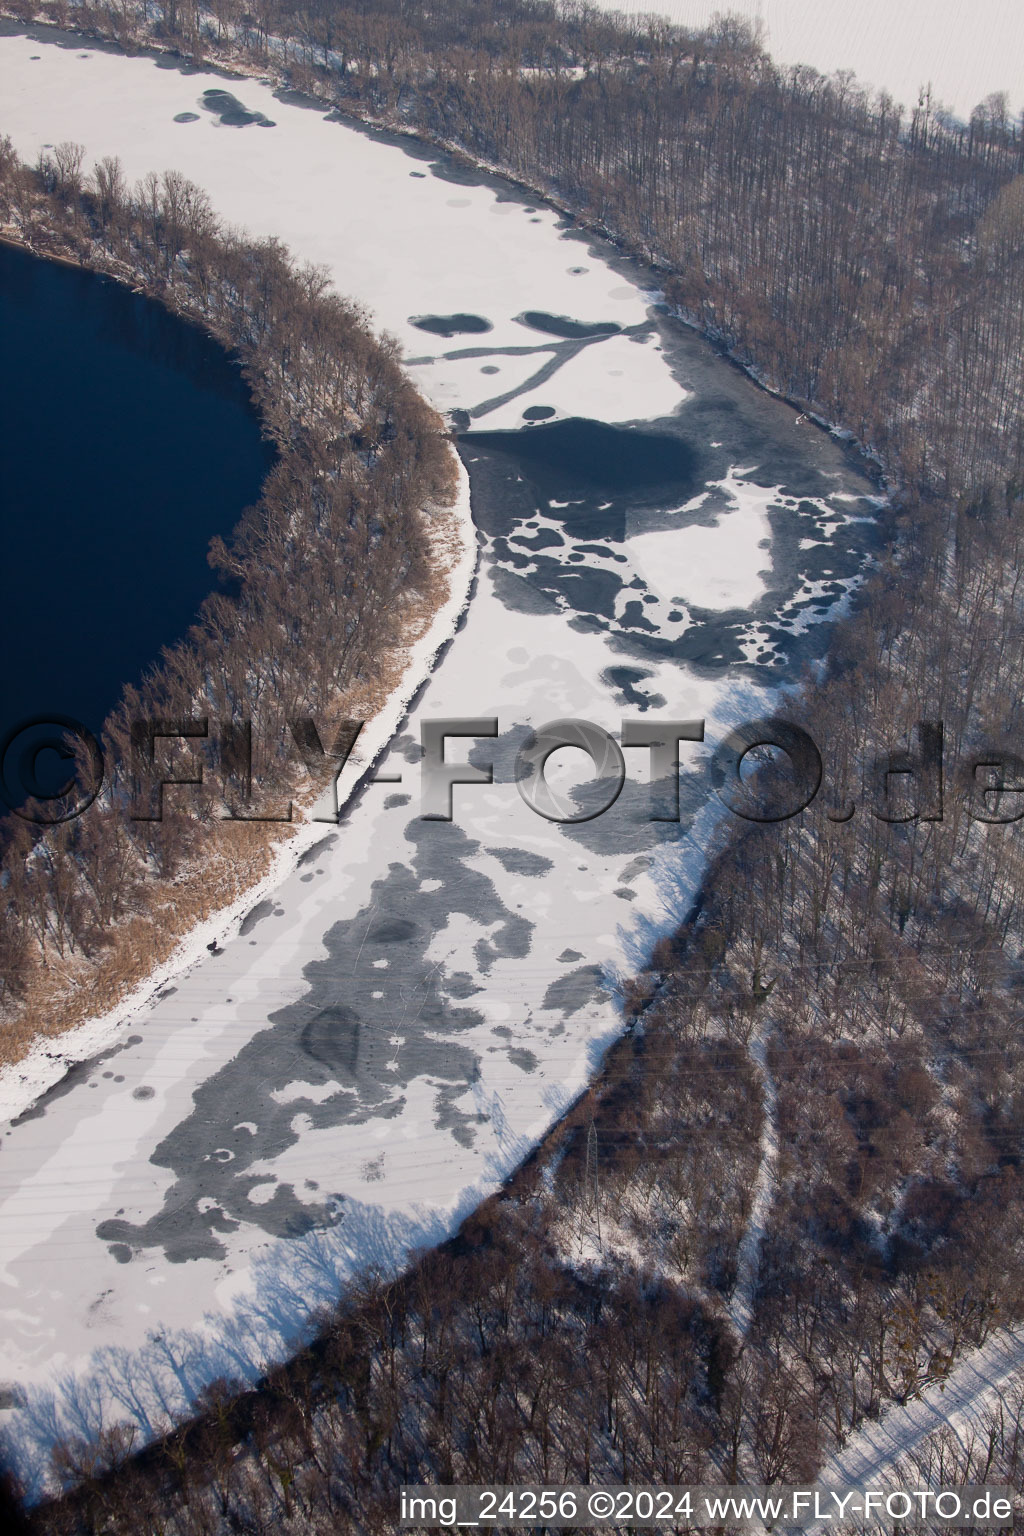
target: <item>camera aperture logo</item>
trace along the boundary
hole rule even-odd
[[[580,718],[560,718],[528,731],[518,748],[512,777],[519,796],[540,818],[559,824],[574,824],[606,815],[617,801],[627,779],[627,751],[646,752],[649,821],[679,822],[681,774],[705,772],[715,795],[733,814],[747,821],[769,824],[789,821],[822,797],[826,818],[839,825],[853,819],[858,804],[827,791],[823,756],[805,728],[774,715],[734,726],[703,757],[684,756],[684,749],[705,744],[705,721],[650,717],[620,720],[618,739],[602,726]],[[252,723],[201,718],[136,720],[130,726],[130,820],[153,823],[163,820],[166,791],[174,790],[176,809],[187,808],[187,790],[219,775],[226,822],[291,822],[292,801],[266,806],[252,775]],[[52,713],[20,722],[0,743],[0,798],[11,812],[42,827],[81,817],[98,798],[104,783],[104,756],[95,735],[73,718]],[[921,721],[909,746],[880,754],[862,766],[863,799],[867,813],[884,822],[943,821],[946,787],[942,722]],[[486,742],[500,734],[496,715],[423,720],[420,729],[420,816],[428,820],[453,821],[456,795],[494,782],[494,764],[480,761]],[[1024,818],[1024,760],[1012,750],[997,747],[975,751],[955,771],[956,790],[974,821],[1007,825]],[[312,718],[300,717],[288,721],[290,748],[300,763],[336,781],[348,762],[366,721],[344,720],[327,748]],[[591,768],[586,782],[567,791],[556,787],[546,771],[550,758],[567,747],[585,755]],[[476,742],[472,762],[449,760],[446,744],[463,738]],[[366,769],[365,782],[402,783],[404,775]],[[337,821],[339,812],[317,820]]]
[[[0,802],[22,819],[44,826],[70,821],[83,814],[98,797],[104,780],[104,760],[98,739],[82,723],[69,716],[53,713],[24,719],[7,732],[0,746]]]

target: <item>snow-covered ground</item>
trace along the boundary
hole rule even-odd
[[[776,1194],[779,1147],[777,1108],[777,1090],[768,1057],[771,1025],[761,1021],[748,1043],[748,1053],[761,1087],[763,1114],[758,1172],[755,1179],[747,1225],[739,1245],[737,1260],[737,1276],[730,1307],[733,1326],[740,1339],[745,1339],[750,1330],[759,1277],[761,1251],[771,1209]]]
[[[973,108],[993,92],[1007,91],[1012,113],[1024,109],[1024,8],[1012,0],[848,0],[595,0],[600,8],[634,14],[655,13],[687,26],[706,26],[717,13],[733,13],[762,26],[764,46],[783,65],[808,64],[825,74],[852,69],[864,84],[885,90],[909,109],[916,104],[920,88],[931,85],[934,104],[942,103],[965,121]]]
[[[41,1097],[39,1072],[9,1073],[0,1086],[9,1120],[0,1139],[0,1398],[9,1454],[37,1487],[54,1437],[121,1415],[155,1430],[216,1376],[252,1378],[361,1267],[401,1265],[411,1249],[436,1242],[511,1170],[584,1085],[621,1023],[614,984],[690,906],[720,812],[701,766],[728,725],[764,713],[816,655],[871,546],[872,490],[841,445],[804,424],[658,311],[645,275],[497,180],[456,168],[412,143],[379,140],[248,80],[240,82],[36,37],[0,36],[0,125],[26,159],[66,138],[86,145],[86,162],[117,153],[132,178],[173,166],[206,187],[219,214],[318,263],[400,340],[416,385],[472,432],[462,438],[483,562],[465,621],[379,769],[401,781],[368,785],[336,828],[311,829],[247,911],[222,920],[218,954],[195,944],[155,995],[75,1035],[80,1064]],[[644,715],[707,720],[707,746],[684,747],[680,824],[648,821],[647,751],[628,750],[626,787],[606,816],[564,827],[540,818],[517,793],[512,763],[528,728],[561,716],[589,718],[612,732]],[[469,717],[498,719],[498,739],[449,743],[447,756],[494,764],[494,783],[455,786],[453,822],[420,818],[420,723]],[[274,126],[222,124],[203,92],[227,89]],[[562,753],[551,760],[551,780],[573,783]],[[454,607],[413,660],[424,666]]]
[[[926,1387],[919,1396],[884,1413],[877,1421],[865,1420],[847,1442],[817,1473],[818,1486],[870,1488],[887,1487],[891,1472],[927,1438],[947,1426],[966,1444],[972,1433],[984,1435],[986,1413],[1001,1392],[1020,1378],[1024,1363],[1024,1339],[1010,1330],[998,1330],[978,1349],[965,1356],[945,1380]],[[805,1536],[821,1536],[824,1525],[807,1526]]]

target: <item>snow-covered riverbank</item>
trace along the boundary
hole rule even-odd
[[[299,258],[324,263],[338,288],[365,303],[374,324],[396,334],[417,387],[471,432],[461,443],[482,550],[478,587],[453,642],[378,768],[401,781],[368,784],[337,829],[321,827],[246,912],[220,924],[218,954],[194,946],[168,984],[78,1041],[90,1058],[7,1128],[0,1143],[0,1368],[8,1449],[24,1475],[38,1484],[52,1438],[126,1415],[153,1431],[216,1376],[251,1378],[301,1334],[310,1313],[365,1265],[400,1265],[411,1248],[437,1242],[514,1167],[583,1086],[621,1024],[614,986],[689,909],[722,808],[708,794],[705,747],[685,748],[679,824],[648,820],[646,752],[627,752],[627,785],[609,814],[567,827],[542,820],[517,794],[511,766],[528,729],[562,715],[589,718],[617,735],[624,717],[705,718],[709,746],[735,721],[764,713],[820,649],[871,547],[873,489],[841,445],[803,423],[658,311],[648,276],[501,182],[455,166],[415,143],[380,140],[260,85],[30,37],[0,37],[0,126],[25,158],[66,138],[85,144],[86,162],[117,153],[131,177],[177,168],[206,188],[219,215],[284,240]],[[419,817],[419,731],[425,720],[496,716],[499,738],[447,748],[494,767],[494,784],[457,787],[452,823]],[[413,678],[457,618],[453,605],[407,676]],[[248,125],[234,127],[226,90],[247,108]]]
[[[478,556],[478,540],[471,512],[468,474],[459,464],[459,490],[454,505],[435,519],[436,563],[448,567],[449,595],[420,637],[408,646],[401,678],[373,719],[367,721],[334,787],[313,806],[292,837],[278,845],[266,876],[205,922],[195,927],[145,982],[114,1009],[56,1037],[39,1040],[23,1059],[0,1070],[0,1123],[16,1118],[64,1079],[70,1068],[115,1044],[126,1019],[158,997],[162,990],[206,956],[210,946],[223,942],[254,905],[270,895],[324,835],[326,818],[344,810],[401,724],[413,700],[454,635],[468,604]]]

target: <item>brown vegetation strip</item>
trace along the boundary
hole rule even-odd
[[[229,583],[206,600],[190,633],[125,694],[103,729],[107,776],[102,798],[80,817],[38,836],[24,820],[6,820],[0,909],[0,1061],[16,1061],[32,1042],[111,1008],[170,954],[181,937],[262,878],[288,826],[224,824],[232,785],[216,774],[196,789],[188,815],[168,807],[161,822],[132,820],[127,808],[138,792],[129,743],[133,719],[251,721],[253,806],[293,800],[308,807],[328,778],[330,759],[304,772],[289,749],[289,720],[310,716],[328,747],[343,718],[372,718],[401,677],[408,650],[447,595],[456,539],[450,508],[457,479],[454,454],[440,420],[405,380],[392,343],[374,338],[359,307],[333,294],[321,269],[296,266],[276,240],[252,241],[221,231],[204,193],[173,171],[129,188],[116,160],[106,158],[86,177],[79,147],[62,143],[33,170],[20,163],[8,140],[0,140],[0,225],[39,254],[74,261],[130,283],[207,330],[237,357],[277,456],[258,505],[239,523],[229,544],[213,539],[209,562]]]

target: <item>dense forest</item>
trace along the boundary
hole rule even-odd
[[[786,707],[823,747],[830,794],[788,823],[725,828],[691,921],[626,989],[627,1030],[590,1090],[501,1193],[483,1205],[444,1249],[418,1257],[401,1279],[371,1278],[321,1322],[314,1344],[251,1392],[217,1382],[193,1421],[140,1454],[126,1428],[60,1450],[56,1472],[70,1494],[32,1516],[39,1533],[359,1532],[393,1530],[400,1482],[793,1480],[806,1477],[863,1423],[948,1377],[964,1357],[1024,1317],[1024,1050],[1020,1041],[1022,741],[1020,568],[1024,549],[1024,132],[997,96],[959,125],[923,98],[908,112],[842,78],[777,67],[741,26],[725,21],[702,33],[527,0],[352,4],[73,7],[57,2],[44,13],[131,47],[147,41],[260,68],[349,112],[405,127],[509,171],[659,267],[672,303],[766,382],[857,437],[897,487],[897,539],[838,635],[828,669]],[[986,1432],[972,1445],[937,1435],[916,1453],[915,1471],[1003,1479],[1024,1490],[1024,1399],[1010,1390],[992,1398]],[[941,813],[919,763],[928,722],[942,722],[945,768]]]
[[[12,815],[3,823],[3,874],[0,883],[0,1058],[14,1060],[38,1032],[52,1034],[113,1004],[125,987],[142,979],[188,928],[239,893],[265,870],[274,842],[286,832],[288,800],[310,798],[351,743],[346,720],[368,718],[392,685],[398,650],[444,595],[447,558],[443,509],[455,496],[456,462],[443,425],[404,378],[393,341],[374,337],[360,308],[334,294],[322,270],[295,265],[279,242],[251,242],[220,230],[205,194],[173,170],[129,187],[117,159],[105,159],[86,173],[80,146],[60,143],[31,168],[0,138],[0,228],[38,253],[76,262],[126,281],[212,334],[237,358],[277,455],[258,504],[244,516],[229,543],[217,537],[210,547],[211,591],[186,639],[166,651],[137,685],[129,685],[105,726],[103,793],[82,815],[40,833],[33,821]],[[187,809],[151,806],[133,721],[203,722],[213,758]],[[160,744],[165,776],[194,777],[193,741]]]

